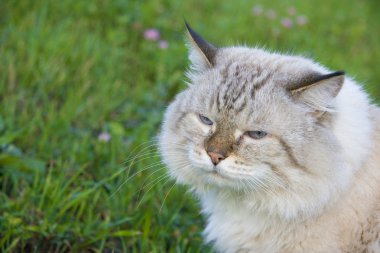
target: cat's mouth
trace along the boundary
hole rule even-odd
[[[215,165],[212,160],[209,156],[206,151],[203,147],[191,149],[188,155],[189,161],[193,168],[197,173],[198,179],[205,183],[214,185],[223,186],[235,185],[239,181],[239,173],[234,172],[234,161],[232,156],[228,157]]]
[[[219,166],[215,166],[211,169],[213,170],[206,170],[204,171],[209,178],[207,179],[215,180],[219,180],[216,182],[221,183],[220,179],[223,182],[229,181],[228,182],[234,181],[234,178],[227,174],[223,172],[223,168],[222,170]]]
[[[214,166],[213,170],[208,173],[212,175],[210,176],[213,176],[226,179],[228,178],[222,174],[220,170],[217,166]]]

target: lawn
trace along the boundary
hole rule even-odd
[[[185,87],[184,72],[188,64],[186,48],[184,44],[184,17],[201,34],[216,45],[242,44],[263,46],[271,50],[310,56],[334,70],[344,70],[363,85],[375,102],[380,102],[380,45],[380,2],[375,0],[346,2],[338,0],[324,1],[253,1],[240,0],[230,1],[157,1],[103,0],[89,1],[67,0],[1,0],[0,5],[0,252],[213,252],[208,245],[202,244],[202,228],[204,224],[197,201],[181,186],[175,186],[160,161],[155,142],[164,110],[176,93]]]

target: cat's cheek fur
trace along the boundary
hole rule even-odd
[[[214,167],[209,156],[207,154],[203,146],[196,146],[192,145],[189,147],[188,158],[189,160],[193,167],[193,168],[206,172],[212,172]]]
[[[193,112],[187,112],[183,108],[183,106],[186,101],[183,97],[187,94],[185,92],[178,95],[176,99],[168,108],[165,114],[161,132],[159,136],[159,145],[164,163],[170,168],[169,173],[171,177],[175,179],[177,183],[182,184],[200,187],[204,187],[205,182],[202,178],[201,170],[212,166],[211,161],[207,162],[208,155],[200,147],[194,148],[195,142],[203,143],[203,140],[208,133],[212,130],[213,126],[208,126],[201,123],[198,114]],[[198,157],[200,153],[203,157]]]

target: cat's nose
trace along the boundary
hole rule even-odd
[[[212,161],[213,164],[216,165],[221,161],[225,159],[225,158],[226,157],[221,154],[214,152],[207,152]]]

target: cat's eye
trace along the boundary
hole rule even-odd
[[[213,125],[213,121],[212,121],[208,118],[200,114],[199,113],[199,118],[201,121],[203,123],[207,125],[211,125],[209,126]]]
[[[245,133],[250,137],[254,139],[261,139],[267,136],[269,134],[263,131],[249,131]]]

